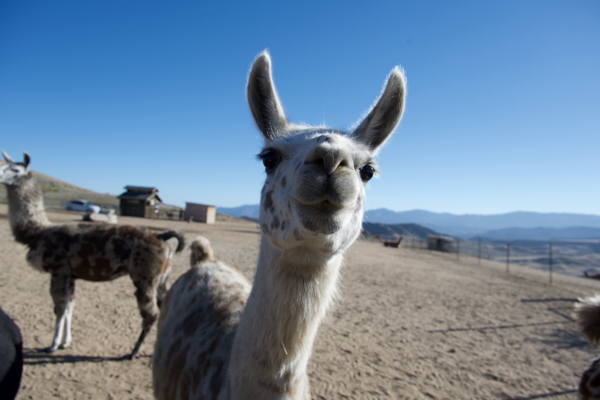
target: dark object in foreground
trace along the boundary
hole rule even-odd
[[[15,398],[20,386],[23,367],[22,338],[19,328],[11,318],[0,308],[0,399],[4,399],[11,400]]]

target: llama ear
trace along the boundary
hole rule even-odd
[[[24,158],[24,165],[26,169],[30,163],[31,158],[27,152],[23,152]]]
[[[14,161],[2,148],[1,152],[4,158],[7,163],[14,163]]]
[[[247,96],[249,105],[254,119],[266,142],[268,142],[278,137],[282,131],[286,129],[288,122],[279,99],[273,82],[271,70],[271,57],[266,49],[255,60],[248,78],[247,89]]]
[[[384,144],[391,135],[399,123],[403,113],[405,100],[406,88],[406,79],[399,67],[395,67],[389,75],[386,86],[380,98],[367,116],[353,132],[352,137],[363,143],[372,150],[375,150]]]

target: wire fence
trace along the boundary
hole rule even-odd
[[[491,260],[504,263],[509,274],[514,267],[525,267],[548,271],[550,283],[552,281],[552,274],[556,273],[600,279],[600,239],[564,240],[552,240],[548,241],[528,240],[496,241],[479,238],[475,240],[467,240],[454,238],[451,244],[445,248],[445,253],[455,255],[458,260],[474,260],[481,264],[481,260]],[[402,239],[402,246],[415,249],[432,250],[427,241],[420,237],[408,236]]]

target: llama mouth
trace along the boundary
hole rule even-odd
[[[325,200],[318,203],[307,203],[297,200],[293,202],[295,206],[294,210],[298,220],[307,230],[320,233],[329,234],[334,233],[340,229],[342,225],[342,216],[346,210],[343,206],[333,203],[329,200]]]

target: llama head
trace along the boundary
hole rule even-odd
[[[247,93],[250,108],[256,123],[264,138],[265,145],[259,156],[265,165],[267,177],[261,196],[260,223],[264,235],[277,249],[284,250],[307,247],[329,254],[345,250],[358,236],[362,228],[363,206],[367,182],[378,172],[374,157],[377,152],[394,131],[402,116],[405,96],[405,77],[397,66],[389,76],[383,93],[369,114],[352,133],[321,127],[300,126],[288,123],[272,80],[270,55],[265,51],[255,61],[248,78]]]
[[[0,183],[3,183],[7,185],[16,185],[21,177],[28,175],[29,171],[30,156],[24,152],[24,162],[16,162],[2,150],[2,154],[6,162],[6,163],[0,166]]]

